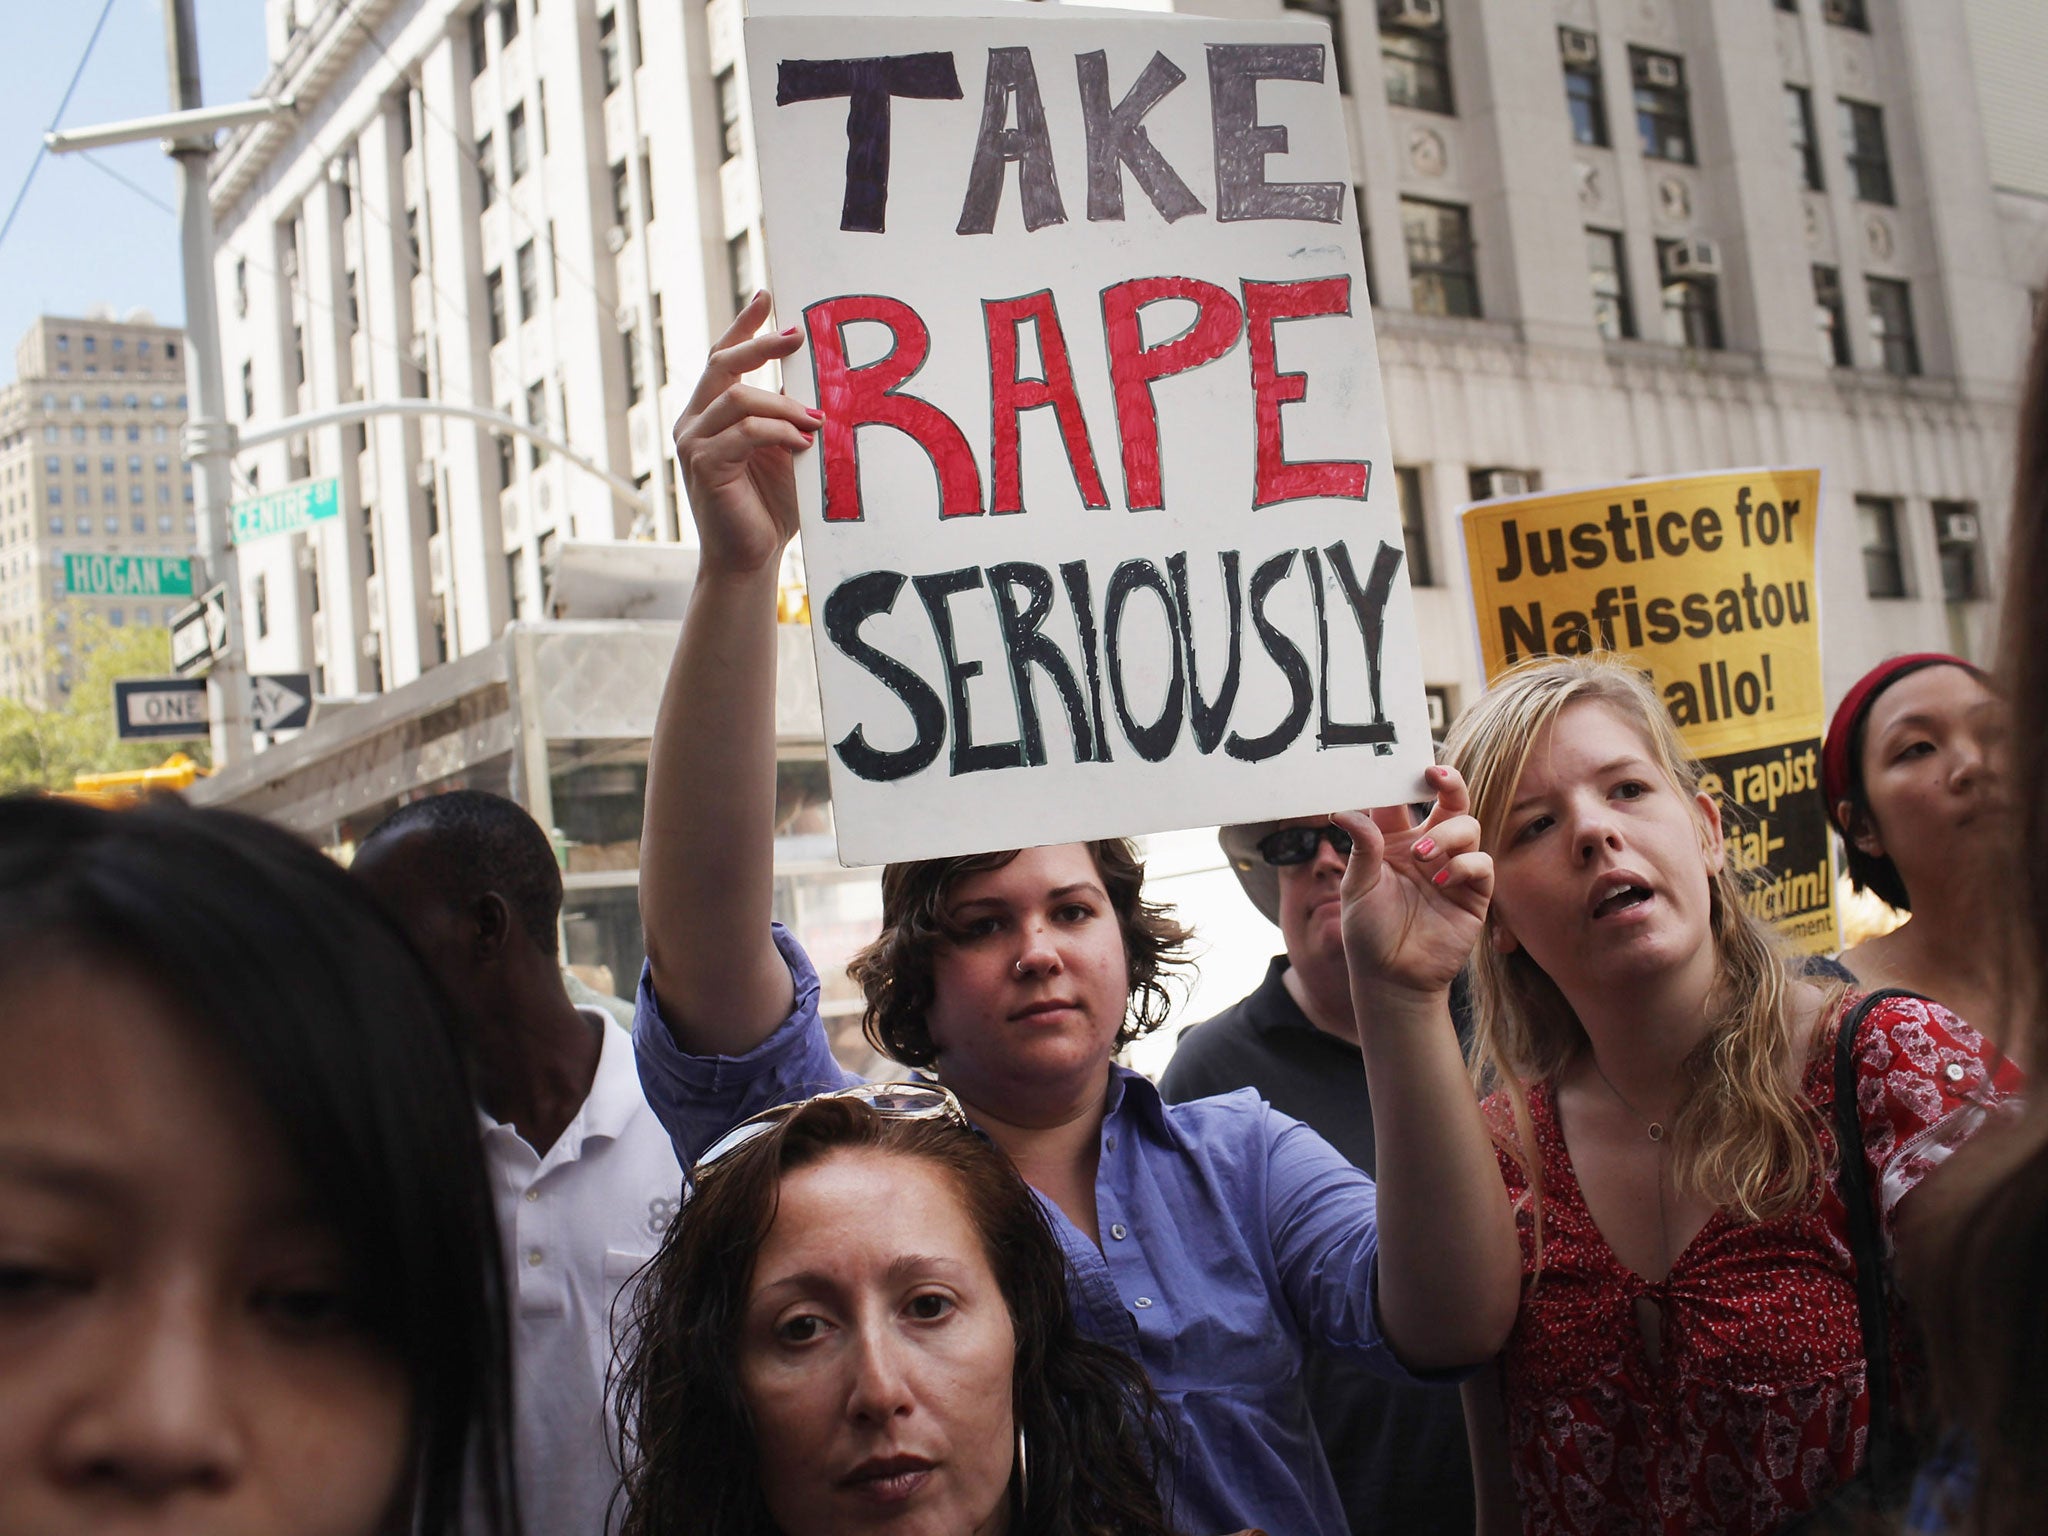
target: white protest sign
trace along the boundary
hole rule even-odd
[[[986,15],[751,14],[744,30],[778,323],[804,326],[805,348],[783,366],[785,388],[826,417],[797,474],[840,855],[853,864],[1273,817],[1418,799],[1431,750],[1339,94],[1323,24],[1048,10]]]

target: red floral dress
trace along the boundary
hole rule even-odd
[[[1868,1418],[1863,1355],[1845,1211],[1831,1176],[1812,1209],[1760,1224],[1716,1212],[1657,1284],[1646,1281],[1615,1258],[1583,1203],[1547,1081],[1530,1092],[1530,1109],[1546,1187],[1541,1281],[1532,1284],[1533,1220],[1519,1208],[1524,1264],[1523,1302],[1501,1361],[1509,1454],[1527,1536],[1762,1536],[1817,1503],[1860,1465]],[[1861,1123],[1888,1244],[1898,1201],[1981,1123],[1985,1108],[2021,1089],[2021,1074],[1966,1024],[1939,1006],[1901,998],[1868,1014],[1857,1054]],[[1833,1108],[1833,1038],[1840,1013],[1806,1071],[1804,1091],[1826,1124]],[[1638,1297],[1653,1299],[1662,1315],[1661,1361],[1650,1363],[1633,1308]],[[1528,1188],[1519,1166],[1503,1151],[1500,1163],[1509,1192],[1519,1203]],[[1485,1105],[1496,1130],[1513,1135],[1506,1096],[1495,1094]]]

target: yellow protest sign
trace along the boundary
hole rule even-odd
[[[1751,905],[1802,949],[1822,953],[1837,942],[1828,828],[1816,787],[1824,716],[1815,543],[1820,499],[1819,470],[1759,468],[1483,501],[1462,513],[1480,650],[1489,681],[1528,656],[1618,652],[1634,658],[1650,673],[1681,735],[1710,771],[1710,786],[1735,813],[1726,818],[1729,847],[1740,868],[1756,873]]]

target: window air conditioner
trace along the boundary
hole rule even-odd
[[[435,482],[435,466],[432,461],[423,459],[414,466],[415,483],[422,489],[432,488]]]
[[[1720,271],[1719,247],[1710,239],[1694,237],[1673,242],[1664,249],[1662,263],[1663,275],[1668,279],[1717,276]]]
[[[622,224],[609,227],[605,234],[605,244],[610,254],[617,255],[622,251],[630,237],[630,231]]]
[[[297,547],[295,553],[297,569],[302,572],[318,572],[318,550],[316,545],[310,541],[300,543]]]
[[[1442,0],[1381,0],[1379,9],[1382,25],[1422,30],[1433,30],[1441,27],[1444,22]]]
[[[1563,62],[1568,66],[1592,66],[1598,63],[1598,39],[1594,34],[1571,28],[1562,28],[1560,32],[1560,45]]]
[[[381,652],[381,638],[376,630],[365,631],[360,638],[359,645],[361,654],[366,660],[376,658]]]
[[[446,537],[442,533],[429,537],[428,544],[429,588],[434,595],[442,595],[448,590],[449,582]]]
[[[615,329],[619,334],[624,335],[632,333],[637,323],[637,312],[632,305],[621,305],[616,308],[613,316]]]
[[[1851,24],[1853,12],[1851,0],[1822,0],[1821,10],[1824,21],[1830,24],[1845,26]]]
[[[1940,542],[1944,544],[1963,545],[1976,544],[1979,539],[1979,528],[1977,518],[1970,513],[1950,513],[1943,516],[1938,532]]]
[[[1526,494],[1531,489],[1530,478],[1525,472],[1511,469],[1495,469],[1481,472],[1481,485],[1486,498]]]
[[[1681,73],[1678,61],[1671,58],[1653,55],[1642,59],[1643,84],[1656,88],[1675,89],[1681,85]]]

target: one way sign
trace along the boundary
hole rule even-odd
[[[312,704],[313,688],[310,674],[254,675],[250,680],[251,721],[254,729],[265,734],[302,728],[307,725]]]

